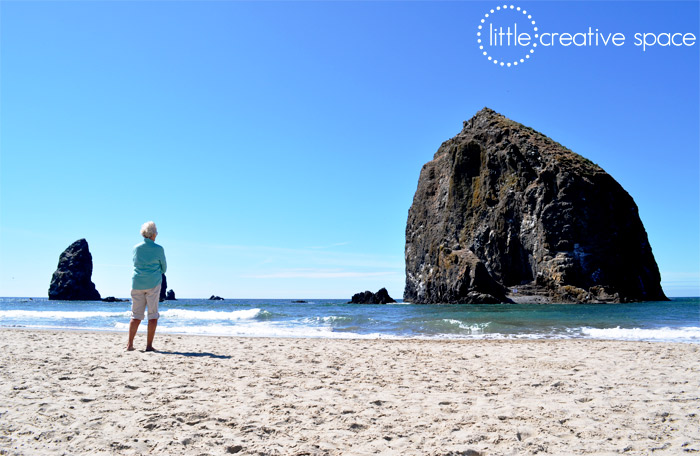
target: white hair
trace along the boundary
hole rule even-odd
[[[140,231],[141,235],[145,238],[149,238],[153,236],[158,234],[158,232],[155,224],[152,220],[143,224]]]

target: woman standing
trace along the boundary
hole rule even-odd
[[[156,351],[152,346],[159,316],[158,307],[162,277],[166,271],[167,265],[163,248],[154,242],[158,233],[154,222],[150,221],[143,224],[141,228],[141,234],[144,238],[142,242],[134,246],[133,253],[134,270],[132,280],[132,312],[126,351],[134,351],[133,342],[139,326],[144,317],[146,307],[148,311],[148,326],[146,351]]]

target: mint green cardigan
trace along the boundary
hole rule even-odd
[[[160,284],[162,280],[162,275],[167,271],[167,265],[163,247],[160,246],[150,239],[144,238],[143,242],[136,245],[133,250],[133,256],[134,270],[132,278],[132,289],[139,290],[151,289]]]

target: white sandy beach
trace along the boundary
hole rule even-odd
[[[266,455],[470,455],[575,454],[690,454],[700,452],[700,346],[684,344],[566,340],[540,341],[415,341],[299,339],[253,339],[157,335],[155,345],[161,353],[143,353],[144,335],[138,334],[135,352],[123,352],[127,334],[6,329],[0,331],[0,454],[21,455],[59,454],[192,455],[225,454]]]

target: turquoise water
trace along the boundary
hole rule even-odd
[[[492,305],[424,305],[402,304],[380,305],[351,305],[342,300],[309,300],[305,303],[294,303],[290,300],[233,300],[215,301],[186,299],[161,303],[158,331],[169,333],[252,337],[383,338],[480,339],[543,339],[586,338],[700,343],[700,298],[675,298],[668,302],[655,302],[622,304],[570,305],[514,304]],[[130,303],[78,302],[49,301],[45,298],[0,298],[0,327],[107,330],[126,331],[130,316]]]

